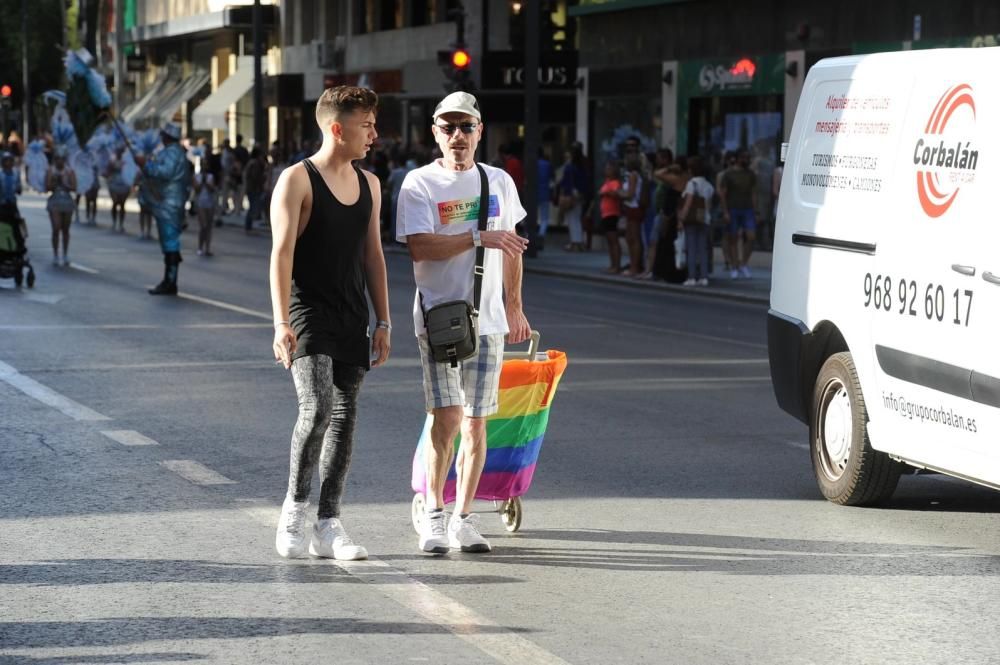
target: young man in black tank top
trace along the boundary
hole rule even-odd
[[[283,557],[317,556],[347,560],[367,558],[366,549],[353,543],[340,521],[340,502],[351,455],[358,394],[366,370],[383,364],[390,354],[390,331],[386,268],[380,240],[380,186],[376,177],[353,166],[351,161],[364,158],[377,136],[374,123],[378,97],[370,89],[342,86],[326,90],[317,102],[316,117],[324,139],[318,153],[284,170],[275,186],[270,209],[273,239],[270,267],[270,285],[275,326],[273,353],[278,362],[292,371],[300,410],[292,437],[288,493],[284,502],[276,536],[276,548]],[[306,530],[307,499],[317,458],[321,485],[316,524],[310,533]],[[378,320],[369,348],[367,288]]]

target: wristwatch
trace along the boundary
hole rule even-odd
[[[376,328],[380,329],[384,329],[391,332],[392,327],[390,321],[379,320],[376,324]]]
[[[478,248],[482,246],[482,243],[479,229],[475,228],[471,230],[474,246]]]

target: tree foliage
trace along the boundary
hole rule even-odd
[[[47,90],[59,88],[65,90],[65,80],[61,46],[63,36],[62,17],[58,0],[27,0],[27,34],[22,34],[21,23],[22,0],[0,0],[0,42],[4,46],[0,51],[0,82],[10,84],[13,89],[13,107],[20,110],[23,97],[22,56],[22,40],[27,38],[30,93],[33,99]]]

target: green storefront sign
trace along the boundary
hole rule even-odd
[[[785,54],[773,55],[753,56],[724,59],[692,60],[680,63],[678,73],[677,146],[679,151],[685,151],[688,145],[688,132],[690,101],[696,98],[730,96],[757,96],[783,94],[785,89]]]

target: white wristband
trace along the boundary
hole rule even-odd
[[[276,330],[279,326],[286,325],[290,325],[290,322],[287,320],[281,320],[283,321],[278,321],[274,323],[274,327]]]

